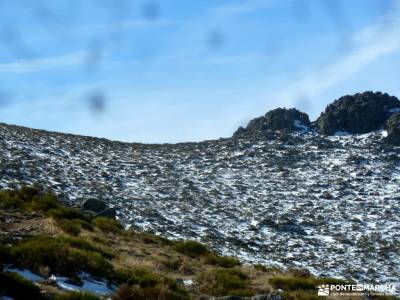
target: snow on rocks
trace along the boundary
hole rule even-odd
[[[7,188],[23,183],[40,183],[63,195],[63,200],[73,206],[77,206],[85,199],[94,198],[106,201],[108,206],[118,208],[117,217],[127,226],[156,233],[170,238],[199,239],[224,254],[235,255],[248,262],[271,264],[286,267],[304,267],[319,275],[343,277],[361,282],[390,282],[400,277],[400,211],[398,203],[400,199],[400,148],[383,143],[381,131],[358,135],[322,136],[312,131],[291,133],[271,139],[253,139],[241,138],[191,143],[152,145],[122,143],[93,138],[33,130],[15,126],[0,125],[0,188]]]

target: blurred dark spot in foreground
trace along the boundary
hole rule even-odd
[[[84,60],[85,65],[89,71],[95,71],[100,66],[103,56],[103,43],[97,40],[94,40],[89,43],[86,53],[85,62]]]
[[[211,31],[207,36],[206,42],[210,49],[214,50],[218,50],[223,47],[226,41],[225,42],[225,37],[223,33],[217,30],[213,31]]]
[[[155,20],[159,17],[160,13],[160,6],[158,1],[146,1],[142,6],[142,14],[144,18],[150,21],[154,21]]]
[[[2,27],[0,33],[0,37],[3,45],[9,49],[12,55],[18,59],[33,59],[35,55],[34,54],[30,47],[27,46],[24,42],[18,31],[10,27]]]
[[[96,116],[99,116],[104,113],[104,112],[106,108],[106,99],[107,101],[105,94],[101,91],[96,91],[89,95],[88,100],[89,104],[89,108],[92,114]]]

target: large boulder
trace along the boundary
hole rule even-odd
[[[330,104],[320,116],[315,123],[321,133],[328,135],[332,135],[338,132],[345,132],[357,134],[367,133],[373,131],[383,128],[387,120],[394,112],[400,108],[400,102],[396,97],[380,92],[369,92],[359,93],[342,97]]]
[[[90,211],[95,213],[99,213],[107,209],[106,203],[103,201],[95,199],[89,199],[85,201],[84,201],[81,206],[82,210],[85,210]]]
[[[290,132],[303,130],[308,128],[311,124],[308,115],[296,109],[277,108],[268,112],[263,116],[250,121],[246,128],[241,127],[234,133],[234,137],[251,136],[263,135],[269,131],[285,131]]]
[[[393,115],[387,120],[385,127],[386,132],[387,130],[387,137],[384,139],[389,143],[397,145],[400,145],[400,113],[397,113]]]

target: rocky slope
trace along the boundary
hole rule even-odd
[[[286,267],[305,266],[318,275],[340,276],[363,282],[396,282],[400,276],[400,216],[399,212],[400,190],[400,148],[395,145],[399,118],[392,117],[400,106],[397,99],[378,93],[365,93],[339,99],[325,111],[318,120],[311,125],[306,115],[296,110],[279,110],[250,123],[246,129],[240,129],[233,138],[195,143],[152,145],[122,143],[93,138],[42,131],[4,124],[0,126],[0,187],[4,188],[37,182],[50,187],[60,194],[65,194],[64,200],[71,205],[78,205],[86,198],[104,199],[111,206],[117,208],[117,216],[127,226],[150,231],[172,238],[192,238],[201,240],[224,254],[233,254],[246,261],[273,264]],[[276,121],[275,114],[285,117],[286,122]],[[358,135],[344,134],[343,131],[364,132]],[[375,120],[371,128],[363,123]],[[388,131],[379,130],[386,126]]]

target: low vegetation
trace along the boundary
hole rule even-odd
[[[0,272],[0,295],[6,295],[16,300],[21,299],[27,299],[28,294],[30,300],[43,300],[45,299],[41,292],[39,288],[29,281],[23,278],[16,273],[6,272]]]
[[[238,269],[215,269],[210,271],[199,274],[198,280],[201,290],[205,293],[210,293],[217,296],[231,295],[236,296],[250,296],[254,295],[254,291],[249,287],[251,286],[248,275],[242,271]]]
[[[0,237],[0,296],[9,296],[15,300],[26,299],[26,294],[32,300],[96,300],[105,298],[87,293],[67,292],[45,282],[35,285],[14,273],[2,272],[4,266],[9,265],[29,270],[47,279],[51,273],[67,277],[76,285],[82,284],[80,275],[82,271],[96,278],[107,281],[109,285],[117,287],[114,294],[109,296],[114,300],[142,300],[146,299],[185,300],[211,296],[250,296],[263,293],[280,291],[286,300],[318,299],[316,295],[316,287],[323,283],[344,283],[336,279],[312,277],[308,271],[294,269],[287,271],[261,265],[250,266],[242,265],[238,259],[220,255],[198,241],[173,241],[150,233],[125,230],[119,222],[113,219],[87,215],[78,209],[63,207],[54,194],[37,187],[24,187],[15,191],[0,191],[0,213],[5,212],[19,218],[15,224],[0,224],[0,229],[4,231],[15,226],[24,234],[22,239],[16,238],[12,235]],[[32,224],[31,219],[37,220],[40,215],[40,222]],[[36,226],[32,233],[28,231]]]

